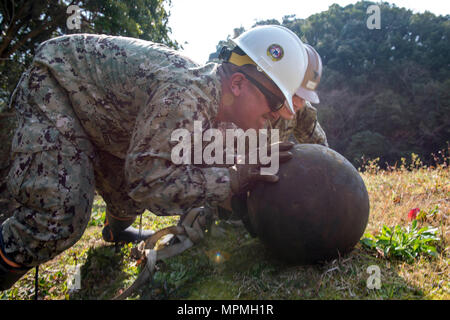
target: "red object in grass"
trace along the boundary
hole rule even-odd
[[[411,209],[408,214],[408,219],[411,221],[415,219],[416,219],[417,213],[421,210],[418,208],[413,208],[415,209]]]

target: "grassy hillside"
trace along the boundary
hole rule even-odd
[[[407,247],[391,247],[391,251],[367,247],[361,241],[350,255],[316,265],[304,266],[287,265],[274,259],[258,240],[250,237],[244,228],[227,221],[218,221],[208,231],[203,242],[181,255],[159,263],[152,283],[131,298],[136,299],[450,299],[449,274],[449,255],[450,228],[449,219],[450,179],[447,155],[440,154],[439,165],[432,167],[423,166],[415,155],[397,167],[380,170],[376,160],[366,162],[362,175],[368,189],[371,203],[371,211],[365,237],[380,236],[383,227],[393,230],[396,225],[401,239],[411,235],[412,222],[408,216],[409,211],[416,208],[417,230],[426,226],[437,228],[435,233],[439,240],[426,244],[436,248],[436,256],[429,255],[426,250],[410,261],[395,256],[394,252],[406,252]],[[139,267],[130,256],[131,246],[111,246],[100,239],[105,207],[101,199],[97,198],[94,205],[91,221],[82,239],[75,246],[39,268],[40,299],[110,299],[122,289],[131,284],[139,272]],[[34,295],[34,269],[10,290],[0,293],[2,299],[32,299]],[[143,217],[143,227],[158,229],[176,223],[176,218],[160,218],[148,212]],[[78,263],[81,267],[81,289],[73,292],[68,289],[67,280],[71,269]],[[381,270],[381,289],[367,289],[367,280],[370,275],[366,268],[376,264]],[[411,250],[418,250],[417,242],[412,242]]]

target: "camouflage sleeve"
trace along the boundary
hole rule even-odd
[[[171,160],[171,150],[173,145],[170,141],[172,133],[175,129],[186,129],[192,134],[194,129],[194,120],[202,121],[203,126],[207,127],[211,121],[208,117],[208,101],[199,97],[194,88],[188,88],[168,83],[158,89],[148,105],[143,108],[138,116],[126,158],[125,170],[131,198],[144,204],[149,210],[158,215],[182,215],[192,208],[203,206],[214,206],[228,198],[230,191],[230,183],[228,169],[215,167],[202,168],[194,165],[188,164],[175,165]]]
[[[307,101],[305,107],[297,116],[297,122],[295,127],[293,131],[295,137],[299,143],[305,143],[320,144],[328,147],[328,144],[325,132],[320,125],[317,119],[317,110]]]

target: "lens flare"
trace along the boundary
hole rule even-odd
[[[221,263],[223,261],[223,257],[220,252],[216,252],[215,257],[215,262],[217,263]]]

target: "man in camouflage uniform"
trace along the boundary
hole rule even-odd
[[[8,178],[8,189],[19,205],[14,209],[13,215],[2,224],[0,231],[0,289],[7,289],[32,267],[48,261],[74,244],[82,235],[89,221],[95,189],[107,203],[107,224],[102,232],[106,241],[137,241],[136,232],[130,226],[138,215],[147,209],[158,215],[182,215],[195,207],[215,208],[229,198],[233,188],[228,167],[200,167],[192,165],[174,165],[171,161],[170,133],[175,129],[184,128],[191,130],[194,119],[202,122],[204,130],[219,127],[219,109],[224,100],[223,81],[219,64],[200,65],[165,46],[132,38],[90,35],[72,35],[52,39],[42,44],[38,49],[31,67],[22,77],[11,99],[16,109],[18,122],[12,145],[12,163]],[[315,109],[307,103],[290,121],[281,120],[272,114],[273,125],[282,129],[282,136],[287,137],[292,133],[303,143],[326,143],[326,137],[317,122]],[[254,103],[264,104],[262,95],[254,98]],[[150,236],[152,231],[145,231],[140,239]]]

